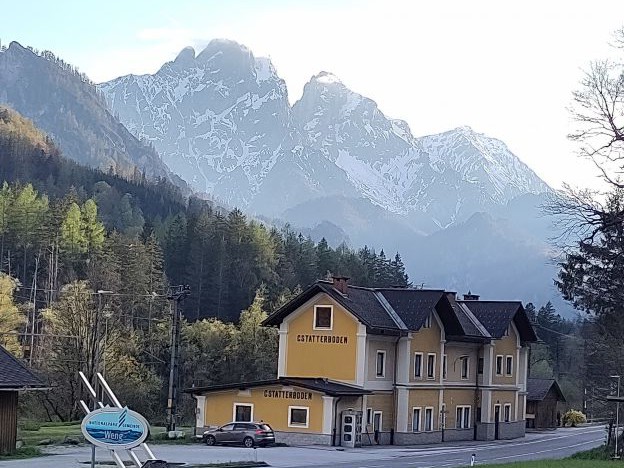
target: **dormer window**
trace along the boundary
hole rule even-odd
[[[431,315],[429,315],[425,320],[423,325],[422,328],[430,328],[431,326]]]
[[[317,305],[314,309],[314,330],[331,330],[333,327],[333,306],[329,305]]]

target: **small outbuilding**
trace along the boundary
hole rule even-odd
[[[25,390],[42,389],[45,387],[44,383],[25,366],[4,348],[0,345],[0,454],[5,455],[14,452],[16,447],[17,431],[18,393]]]
[[[540,429],[549,429],[556,428],[560,423],[558,416],[560,403],[565,403],[566,399],[555,379],[549,379],[527,378],[527,393],[526,420],[527,428]]]

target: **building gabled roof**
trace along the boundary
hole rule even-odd
[[[16,390],[29,389],[44,388],[45,384],[29,369],[19,361],[10,353],[4,347],[0,346],[0,391],[5,390]]]
[[[335,289],[330,283],[323,281],[318,281],[270,315],[263,323],[263,325],[279,325],[288,315],[311,299],[318,293],[326,293],[352,314],[361,322],[369,328],[383,330],[398,332],[399,330],[396,323],[376,297],[374,289],[353,286],[349,286],[348,290],[349,294],[345,296]]]
[[[242,383],[224,384],[198,387],[194,387],[184,390],[187,393],[195,394],[216,391],[238,389],[244,390],[250,388],[277,385],[290,386],[294,386],[324,393],[331,396],[357,396],[371,393],[372,392],[361,388],[343,383],[321,378],[282,377],[278,379],[257,381]]]
[[[445,333],[450,336],[463,335],[463,329],[451,302],[448,298],[445,290],[433,290],[402,288],[384,288],[379,290],[388,301],[406,325],[409,330],[416,331],[421,329],[427,318],[431,316],[435,310],[443,324]]]
[[[462,303],[454,302],[453,305],[454,310],[463,329],[463,337],[470,339],[473,341],[485,341],[491,339],[491,335],[483,325],[478,320],[470,310]]]
[[[543,401],[552,388],[557,392],[557,400],[564,403],[566,400],[560,387],[555,379],[550,379],[528,378],[527,381],[527,401]]]
[[[468,301],[458,301],[459,304],[463,304],[477,319],[485,328],[492,338],[501,339],[512,322],[513,322],[518,330],[522,342],[536,342],[538,339],[521,302],[517,301],[492,301],[470,300]]]
[[[365,325],[369,332],[399,335],[420,330],[427,319],[435,311],[442,321],[446,336],[453,340],[481,342],[502,338],[513,320],[519,332],[521,340],[525,342],[537,341],[537,337],[521,303],[506,301],[457,301],[449,299],[448,293],[443,290],[431,290],[408,288],[370,288],[348,285],[347,294],[343,294],[328,281],[318,281],[273,313],[264,321],[262,325],[274,326],[279,325],[286,317],[318,294],[323,293],[328,295]]]

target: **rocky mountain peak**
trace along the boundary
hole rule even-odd
[[[182,49],[173,62],[176,66],[182,67],[191,66],[194,62],[196,53],[194,47],[186,47]]]

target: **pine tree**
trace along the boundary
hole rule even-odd
[[[98,220],[97,211],[98,210],[97,205],[93,199],[88,199],[84,204],[81,211],[82,219],[82,227],[86,244],[86,250],[90,251],[98,249],[102,246],[105,238],[105,229],[102,223]]]
[[[79,206],[74,202],[70,204],[61,227],[61,248],[72,257],[76,257],[78,255],[86,252],[88,247],[88,240],[84,232],[82,215]]]

